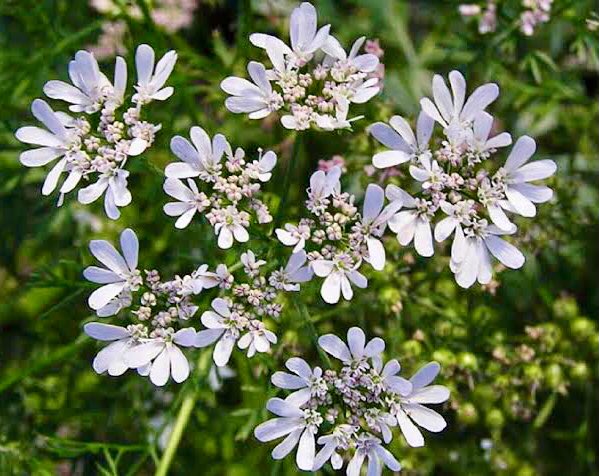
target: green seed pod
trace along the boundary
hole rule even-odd
[[[549,365],[545,370],[545,376],[547,384],[550,388],[554,389],[558,389],[564,382],[562,367],[558,364],[554,363]]]
[[[588,340],[592,337],[595,332],[595,326],[593,322],[589,319],[585,317],[578,317],[571,322],[570,330],[573,336],[577,341],[583,341]]]
[[[485,420],[486,425],[492,429],[499,429],[503,427],[505,423],[505,418],[501,410],[497,409],[493,409],[487,413]]]
[[[406,341],[401,345],[403,354],[407,358],[419,357],[422,353],[422,344],[415,340],[411,339],[411,340]]]
[[[571,297],[566,297],[557,299],[553,304],[553,313],[556,318],[565,320],[569,319],[573,319],[579,315],[579,310],[578,305],[575,299]]]
[[[466,352],[459,353],[457,358],[458,362],[458,366],[466,370],[474,371],[478,369],[478,362],[476,356],[472,353]]]
[[[441,366],[445,368],[455,366],[457,362],[456,356],[452,352],[447,349],[441,349],[434,352],[432,356],[433,359],[441,364]]]
[[[518,469],[516,473],[516,476],[535,476],[537,473],[535,469],[529,465],[525,464]]]
[[[588,366],[585,362],[577,362],[570,370],[570,376],[575,380],[579,382],[587,382],[590,377],[590,370]]]
[[[392,305],[401,300],[401,294],[398,289],[388,286],[383,288],[380,292],[380,297],[382,302],[387,305]]]
[[[457,411],[457,415],[458,421],[465,425],[472,425],[476,424],[479,418],[478,412],[475,406],[471,402],[467,402],[460,405]]]
[[[441,320],[443,321],[438,321],[435,326],[435,334],[438,336],[443,337],[449,337],[452,331],[452,325],[449,321]]]
[[[540,381],[543,377],[543,371],[541,367],[537,364],[529,364],[524,367],[524,375],[526,379],[531,381],[536,382]]]

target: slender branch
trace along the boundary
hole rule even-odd
[[[317,350],[320,358],[327,367],[331,366],[330,360],[328,356],[321,348],[318,343],[318,334],[316,329],[311,319],[308,311],[306,306],[297,296],[293,295],[292,298],[295,306],[310,334],[311,339]]]
[[[210,367],[210,360],[202,359],[205,354],[203,351],[197,359],[196,373],[198,380],[188,392],[185,396],[182,402],[179,410],[165,450],[161,458],[156,471],[155,476],[167,476],[170,466],[178,448],[181,438],[188,423],[193,409],[196,403],[198,396],[199,388],[198,384],[208,372]]]
[[[289,196],[289,187],[291,175],[292,175],[296,165],[300,161],[303,151],[303,137],[305,133],[297,132],[295,138],[292,153],[290,157],[285,170],[285,174],[283,178],[282,197],[277,210],[277,214],[273,222],[274,224],[272,231],[279,227],[281,224]]]
[[[197,396],[197,389],[196,390],[190,391],[183,401],[179,411],[166,448],[161,459],[156,472],[156,476],[167,476],[170,466],[190,417],[193,408],[196,402]]]

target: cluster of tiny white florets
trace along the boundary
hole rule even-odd
[[[42,186],[42,194],[49,195],[56,189],[63,172],[68,175],[60,187],[59,206],[63,203],[64,195],[74,190],[82,181],[88,185],[78,191],[78,202],[88,205],[104,195],[104,206],[107,216],[115,220],[121,215],[118,209],[131,203],[131,195],[127,187],[128,172],[125,168],[129,157],[140,155],[153,144],[155,135],[161,126],[142,120],[142,107],[155,100],[165,100],[173,94],[173,87],[163,87],[174,67],[177,57],[174,51],[169,52],[154,66],[154,52],[149,45],[140,45],[136,53],[136,60],[138,81],[129,107],[123,111],[127,84],[127,65],[122,57],[116,59],[113,84],[101,71],[93,54],[83,50],[78,51],[69,65],[69,76],[72,84],[55,80],[47,82],[44,87],[45,94],[50,98],[64,101],[70,104],[69,111],[80,115],[75,117],[63,112],[55,112],[44,100],[36,99],[31,106],[33,114],[48,130],[37,127],[22,127],[15,134],[21,142],[41,146],[22,153],[20,159],[22,164],[28,167],[39,167],[57,160]]]
[[[178,276],[165,282],[156,270],[145,270],[142,274],[138,267],[138,240],[134,232],[128,228],[121,235],[121,254],[107,241],[95,240],[90,243],[90,251],[104,267],[89,266],[83,273],[87,280],[102,285],[90,295],[88,303],[100,318],[115,316],[128,322],[126,327],[94,322],[85,325],[85,332],[93,338],[112,342],[97,355],[93,365],[96,372],[120,375],[130,368],[137,369],[140,375],[149,376],[153,384],[160,386],[166,384],[170,375],[178,384],[189,376],[189,363],[178,347],[205,347],[216,342],[213,355],[216,365],[223,368],[227,363],[235,344],[251,357],[257,352],[268,352],[277,339],[274,333],[267,329],[263,319],[280,317],[282,306],[277,300],[281,292],[299,291],[299,283],[309,280],[312,275],[303,252],[292,255],[286,267],[268,274],[263,267],[267,262],[257,259],[252,250],[242,254],[241,261],[246,279],[237,281],[225,264],[219,264],[213,273],[206,265],[202,265],[189,275]],[[198,332],[186,323],[197,314],[198,307],[193,301],[195,296],[211,288],[218,288],[225,297],[212,300],[212,310],[202,313],[201,322],[207,329]],[[165,357],[159,358],[165,348]]]
[[[274,459],[284,459],[297,445],[296,464],[303,471],[317,471],[330,461],[333,468],[339,471],[344,461],[349,461],[346,473],[351,476],[359,475],[364,461],[368,459],[369,474],[380,475],[384,465],[393,471],[399,471],[401,466],[397,459],[383,446],[390,443],[393,437],[392,428],[399,426],[410,447],[424,446],[424,437],[416,425],[433,432],[441,432],[446,426],[444,417],[422,404],[443,404],[449,397],[448,389],[440,385],[429,385],[441,369],[435,361],[423,367],[409,380],[399,377],[400,365],[396,359],[383,364],[382,355],[386,345],[381,338],[375,338],[366,343],[365,333],[360,328],[354,327],[347,332],[348,344],[333,334],[321,336],[318,342],[321,349],[342,362],[340,370],[312,368],[301,358],[290,358],[285,365],[290,372],[276,372],[272,377],[272,383],[279,388],[294,391],[285,398],[271,398],[266,408],[278,417],[259,425],[253,434],[262,442],[270,441],[286,436],[285,440],[272,451]],[[317,452],[316,444],[321,446]]]
[[[523,0],[521,2],[523,9],[520,13],[519,24],[520,30],[525,36],[533,36],[536,27],[540,24],[548,22],[550,19],[553,0]],[[482,7],[478,4],[461,4],[459,7],[460,14],[465,18],[473,17],[478,18],[479,24],[479,33],[484,34],[494,32],[497,28],[497,0],[487,0],[486,4]]]
[[[331,130],[350,127],[350,122],[358,118],[348,119],[349,103],[366,103],[379,92],[378,56],[370,53],[358,54],[364,42],[364,37],[357,39],[348,55],[335,37],[329,35],[330,25],[324,26],[317,31],[317,12],[310,3],[305,2],[293,10],[290,19],[290,46],[274,36],[258,33],[252,34],[249,39],[255,46],[265,49],[273,67],[269,71],[260,62],[249,62],[247,70],[253,82],[237,77],[228,77],[221,84],[221,88],[230,95],[225,104],[229,111],[236,113],[247,113],[251,119],[262,119],[276,111],[285,111],[280,121],[287,129],[302,130],[316,128]]]
[[[536,203],[544,203],[552,198],[552,189],[530,183],[550,177],[556,170],[556,164],[550,159],[527,163],[536,150],[535,141],[526,135],[518,139],[505,163],[494,172],[489,171],[498,149],[512,144],[511,135],[505,132],[492,137],[493,117],[483,110],[498,97],[498,86],[491,83],[478,87],[466,101],[466,83],[460,72],[452,71],[449,76],[452,94],[441,76],[436,75],[433,80],[434,102],[427,98],[421,100],[422,111],[419,115],[415,134],[405,119],[399,116],[392,117],[389,124],[379,123],[371,125],[370,132],[373,137],[390,149],[373,155],[373,165],[378,168],[394,167],[403,163],[409,163],[410,176],[416,181],[413,196],[392,184],[386,188],[387,199],[401,203],[402,209],[389,220],[389,228],[396,233],[400,244],[407,245],[413,241],[418,255],[429,257],[434,254],[432,224],[435,239],[440,242],[454,234],[450,266],[460,286],[469,287],[476,281],[482,284],[488,284],[492,277],[491,254],[506,266],[517,270],[525,263],[524,255],[515,247],[498,236],[515,234],[516,228],[505,212],[528,217],[536,216]],[[436,144],[430,144],[435,122],[443,126],[443,138]]]
[[[221,134],[215,135],[212,141],[203,129],[197,126],[190,129],[191,142],[180,136],[174,137],[171,142],[171,150],[181,161],[168,165],[165,172],[167,179],[164,184],[164,191],[178,201],[164,205],[166,215],[179,217],[174,225],[178,228],[186,228],[197,212],[205,215],[218,237],[218,247],[225,249],[230,248],[235,241],[246,243],[249,239],[248,229],[253,214],[258,224],[270,223],[272,218],[267,205],[257,198],[262,184],[270,180],[278,157],[271,150],[263,154],[260,148],[258,159],[251,161],[247,160],[243,149],[237,148],[234,153],[226,138]]]
[[[367,278],[358,271],[364,261],[369,262],[375,270],[381,270],[385,263],[385,252],[381,239],[388,221],[401,205],[397,201],[384,208],[384,190],[374,183],[368,186],[364,200],[363,212],[360,214],[354,203],[356,198],[348,193],[342,192],[339,180],[341,169],[336,165],[327,172],[317,171],[311,176],[306,207],[313,217],[301,219],[297,225],[287,224],[283,228],[275,230],[277,237],[285,246],[293,246],[296,253],[305,249],[311,267],[316,275],[325,279],[321,288],[321,295],[326,302],[333,304],[338,302],[342,294],[347,301],[354,297],[350,282],[361,289],[367,287]]]
[[[305,253],[293,254],[286,267],[269,273],[267,270],[266,261],[258,259],[252,251],[246,251],[241,257],[245,279],[241,281],[235,281],[232,275],[223,287],[227,290],[225,298],[217,298],[212,301],[212,309],[203,313],[201,320],[206,329],[197,333],[195,347],[206,347],[215,343],[213,354],[213,359],[217,366],[221,367],[227,364],[235,344],[241,349],[247,350],[247,356],[252,357],[257,352],[262,353],[270,351],[271,345],[277,343],[277,336],[266,327],[264,320],[268,318],[278,319],[283,308],[278,299],[281,292],[300,291],[299,283],[307,281],[311,278],[311,270],[305,265],[306,259]]]

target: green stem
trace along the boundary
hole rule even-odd
[[[196,402],[197,396],[196,390],[194,388],[184,399],[180,408],[166,448],[160,461],[160,463],[155,474],[157,476],[165,476],[167,475],[174,456],[176,452],[182,436],[190,417],[193,408]]]
[[[190,416],[198,398],[199,384],[207,374],[209,370],[211,361],[203,358],[207,353],[203,351],[198,358],[197,362],[196,373],[198,381],[193,383],[192,387],[185,396],[182,402],[178,413],[165,450],[158,464],[155,476],[167,476],[171,464],[185,429],[189,421]]]
[[[310,334],[311,339],[317,350],[320,358],[327,367],[331,366],[330,360],[328,356],[321,348],[318,343],[318,334],[316,329],[311,319],[308,311],[306,306],[297,296],[293,295],[292,299],[296,308],[302,319]]]
[[[296,163],[300,161],[303,150],[303,138],[304,134],[298,131],[295,138],[292,153],[287,164],[283,179],[282,198],[277,209],[277,213],[272,231],[279,227],[281,224],[289,196],[289,185],[291,176],[295,168]]]

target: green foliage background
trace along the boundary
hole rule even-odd
[[[389,263],[384,273],[368,275],[372,284],[349,302],[330,308],[319,299],[317,285],[310,286],[300,295],[319,334],[332,331],[342,335],[354,323],[386,339],[390,356],[397,356],[408,373],[433,358],[444,366],[439,381],[452,389],[452,400],[442,411],[450,424],[443,434],[429,435],[424,449],[409,449],[398,434],[392,447],[408,474],[599,475],[597,456],[599,411],[597,265],[598,261],[599,33],[588,28],[595,0],[554,0],[552,18],[529,39],[517,31],[519,0],[501,0],[498,32],[483,36],[460,18],[455,1],[318,0],[319,19],[347,44],[360,35],[380,39],[386,68],[384,92],[361,111],[367,117],[355,124],[355,133],[308,134],[302,153],[293,158],[291,189],[281,190],[292,152],[293,136],[276,123],[253,122],[226,112],[218,83],[231,73],[243,76],[247,60],[264,58],[246,39],[252,31],[287,31],[282,17],[260,14],[271,2],[242,0],[201,1],[192,27],[179,34],[167,34],[145,17],[141,22],[124,16],[129,25],[128,50],[145,41],[161,54],[174,47],[180,58],[170,82],[177,92],[167,103],[152,105],[150,117],[164,126],[153,149],[131,164],[133,203],[116,223],[105,219],[99,205],[85,208],[71,200],[60,208],[39,193],[45,170],[23,168],[17,158],[23,147],[13,138],[16,128],[32,121],[29,106],[47,80],[66,77],[66,65],[76,50],[94,42],[104,20],[82,0],[1,0],[0,5],[0,431],[0,475],[152,475],[163,456],[161,438],[183,408],[191,412],[170,467],[171,474],[233,475],[296,474],[293,458],[273,463],[269,446],[257,443],[250,432],[266,418],[265,401],[275,394],[268,376],[290,356],[301,354],[316,363],[318,357],[305,318],[291,300],[277,326],[280,342],[273,354],[249,359],[237,351],[231,364],[238,374],[215,394],[205,382],[210,355],[196,350],[197,368],[188,382],[158,390],[132,373],[117,379],[96,375],[89,365],[97,345],[81,334],[82,324],[92,318],[85,302],[91,286],[81,279],[82,268],[92,262],[86,246],[91,238],[115,239],[127,225],[137,231],[141,242],[141,264],[168,273],[187,273],[200,263],[235,262],[243,248],[227,253],[217,249],[210,226],[197,222],[183,231],[175,230],[171,219],[163,214],[162,169],[170,160],[169,139],[198,123],[212,134],[219,131],[248,152],[260,146],[275,149],[281,158],[266,196],[275,211],[280,197],[289,193],[284,218],[298,218],[307,179],[320,160],[339,154],[347,160],[344,185],[357,194],[369,180],[363,172],[375,148],[365,132],[367,124],[398,114],[416,117],[419,97],[428,94],[433,73],[461,69],[471,86],[495,80],[502,92],[490,111],[514,137],[527,133],[538,141],[538,158],[553,158],[560,169],[551,184],[557,194],[535,219],[517,221],[525,237],[526,264],[523,270],[499,273],[496,294],[476,287],[466,292],[456,286],[441,253],[426,261],[389,239]],[[272,242],[263,237],[250,245],[256,251],[268,249]],[[83,211],[95,213],[94,227],[80,217]],[[493,441],[490,451],[480,447],[484,438]],[[147,15],[152,2],[137,1]],[[202,310],[212,297],[205,295]]]

